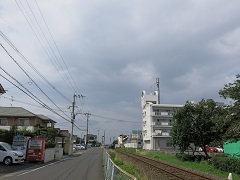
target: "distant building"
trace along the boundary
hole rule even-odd
[[[131,148],[142,148],[142,144],[143,140],[142,131],[140,130],[134,130],[133,129],[132,134],[129,135],[127,139],[124,143],[124,145],[123,143],[124,147]]]
[[[84,135],[85,143],[90,144],[96,144],[97,142],[97,135],[89,134],[88,135],[86,140],[86,135]]]
[[[142,127],[143,145],[143,149],[156,150],[168,150],[172,149],[172,146],[170,142],[171,137],[170,136],[170,131],[172,127],[173,118],[173,114],[176,109],[183,107],[183,105],[167,104],[158,104],[158,92],[156,91],[152,94],[148,95],[147,96],[145,90],[144,92],[143,90],[141,99],[142,113]]]

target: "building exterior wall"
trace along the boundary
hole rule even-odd
[[[170,136],[170,131],[172,127],[173,118],[173,114],[175,110],[182,107],[182,105],[166,104],[157,104],[158,100],[158,96],[157,92],[156,92],[152,94],[148,95],[144,92],[142,94],[142,121],[143,145],[143,149],[156,150],[168,150],[173,149],[170,142],[171,137]]]
[[[38,125],[42,126],[43,127],[47,127],[47,124],[42,121],[42,120],[35,117],[0,117],[1,120],[5,120],[8,122],[5,124],[0,124],[0,129],[11,130],[9,129],[13,126],[19,126],[17,127],[21,130],[25,129],[27,130],[34,131],[35,127]]]

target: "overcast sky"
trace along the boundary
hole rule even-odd
[[[76,98],[76,113],[90,113],[89,122],[89,132],[100,136],[99,141],[105,130],[107,143],[122,134],[130,134],[132,130],[141,129],[141,93],[144,89],[148,94],[156,90],[155,79],[160,78],[161,103],[168,104],[180,104],[184,105],[187,100],[198,102],[203,98],[223,102],[218,93],[226,83],[233,82],[240,71],[240,0],[229,1],[225,0],[185,0],[181,1],[157,0],[148,1],[136,0],[129,1],[97,0],[90,1],[74,0],[20,0],[0,0],[0,28],[1,32],[0,41],[0,67],[0,83],[8,92],[0,97],[0,106],[22,107],[36,114],[43,114],[57,121],[56,127],[71,130],[71,124],[66,119],[70,120],[72,103],[74,93],[82,96]],[[31,93],[63,117],[61,117],[46,109],[6,80],[7,79],[20,86],[15,80],[22,84]],[[86,117],[82,114],[76,115],[74,133],[81,137],[85,133],[86,125]],[[15,49],[10,46],[10,42],[14,44]]]

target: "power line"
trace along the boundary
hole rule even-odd
[[[138,124],[142,122],[131,121],[119,119],[106,117],[92,114],[90,115],[101,118],[115,121],[123,122],[127,122],[130,123],[128,122],[133,123],[137,123]]]
[[[42,47],[44,51],[52,63],[59,74],[65,83],[68,87],[70,89],[71,89],[67,82],[66,81],[63,77],[61,73],[59,71],[52,59],[49,55],[49,54],[46,49],[42,43],[40,39],[36,33],[34,29],[29,21],[26,16],[22,9],[19,5],[16,0],[15,1],[16,3],[24,17],[30,27],[37,39],[40,43],[40,44]],[[21,1],[20,2],[21,4]]]
[[[10,77],[14,80],[21,86],[23,87],[23,89],[18,86],[12,82],[4,76],[1,73],[0,76],[2,77],[16,87],[31,98],[43,107],[47,109],[55,114],[69,122],[70,122],[70,121],[56,112],[47,105],[34,95],[26,88],[19,82],[13,77],[8,73],[1,67],[0,68],[1,69]],[[24,89],[27,91],[22,90]]]
[[[26,1],[28,6],[37,24],[43,35],[43,36],[51,50],[51,51],[55,58],[57,63],[62,71],[64,72],[64,70],[55,53],[52,47],[45,34],[38,21],[33,11],[32,10],[32,9],[27,0]],[[71,83],[71,82],[68,76],[67,77],[67,73],[66,76],[67,80]],[[40,10],[38,4],[37,6],[42,16],[43,18],[43,16]],[[53,38],[51,32],[50,34],[53,40]],[[46,25],[46,22],[44,18],[43,19]],[[48,27],[49,26],[47,26],[49,33],[50,31]],[[73,88],[74,89],[73,85],[71,84]],[[56,44],[54,40],[55,46]],[[67,71],[68,69],[66,65]],[[59,53],[60,55],[60,52]]]
[[[74,84],[78,91],[78,88],[69,70],[61,53],[60,52],[60,51],[57,45],[55,40],[54,39],[49,27],[48,26],[41,10],[36,0],[35,1],[35,2],[40,13],[45,24],[52,39],[59,54],[68,72]]]
[[[34,73],[35,71],[37,75],[38,74],[47,84],[59,94],[68,101],[71,102],[68,98],[64,95],[52,84],[34,67],[27,59],[16,47],[7,37],[0,29],[0,34],[3,38],[13,49],[28,65],[29,67],[30,65],[30,68],[34,70]]]
[[[60,110],[64,113],[62,114],[64,114],[68,117],[69,116],[65,114],[61,109],[62,108],[59,108],[55,102],[40,88],[37,84],[28,74],[19,64],[20,63],[17,63],[17,62],[10,54],[0,42],[0,44],[1,46],[8,55],[15,63],[16,64],[17,64],[17,65],[24,73],[34,84],[50,101]]]

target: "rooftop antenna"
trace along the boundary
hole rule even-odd
[[[158,104],[160,104],[160,91],[159,84],[160,86],[159,78],[156,78],[156,83],[158,90]]]

